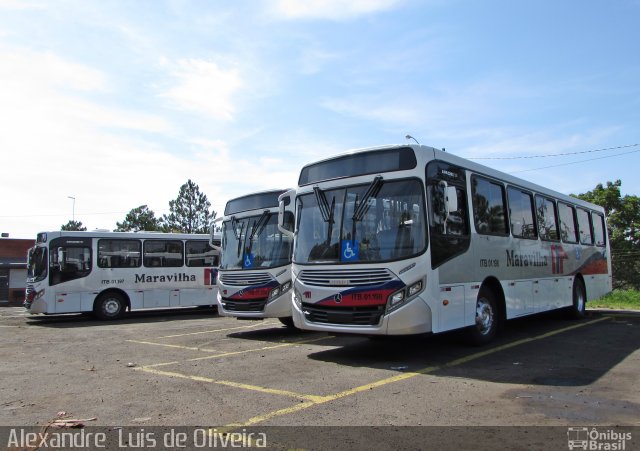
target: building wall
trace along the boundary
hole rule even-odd
[[[0,267],[9,270],[9,280],[8,299],[0,299],[0,301],[9,302],[14,304],[18,304],[24,300],[25,292],[27,268],[27,252],[36,242],[31,239],[20,239],[0,238]]]
[[[36,241],[32,239],[22,239],[0,238],[0,257],[9,257],[18,258],[24,261],[25,265],[26,265],[27,252],[29,248],[33,247]]]
[[[26,268],[22,269],[10,269],[9,292],[9,301],[14,302],[21,303],[25,298],[26,279],[27,273],[27,269]]]

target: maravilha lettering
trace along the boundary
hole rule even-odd
[[[148,275],[144,274],[135,274],[135,283],[143,283],[166,282],[196,282],[196,275],[189,275],[185,273],[175,273],[171,275]]]
[[[521,254],[517,253],[513,250],[506,250],[507,256],[507,266],[523,267],[532,266],[537,267],[548,266],[548,257],[542,254],[538,251],[528,254]]]

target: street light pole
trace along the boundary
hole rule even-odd
[[[71,198],[73,202],[72,207],[72,221],[75,222],[75,197],[69,196],[68,197],[70,200]]]

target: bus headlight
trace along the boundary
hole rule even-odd
[[[299,292],[295,289],[294,288],[293,295],[293,300],[298,308],[301,308],[302,306],[301,296]]]
[[[45,289],[41,289],[41,290],[37,292],[33,291],[29,292],[26,297],[26,301],[32,302],[37,300],[43,297],[45,292]]]
[[[390,306],[395,306],[402,302],[405,298],[405,291],[404,289],[390,296],[389,301]]]
[[[291,281],[289,280],[280,285],[272,290],[269,294],[269,301],[270,301],[278,297],[291,289]]]
[[[415,298],[424,288],[424,284],[423,280],[420,280],[392,294],[388,297],[387,306],[387,313],[391,312]]]
[[[271,300],[280,295],[281,291],[281,287],[279,286],[270,291],[269,300]]]
[[[423,287],[423,283],[422,280],[420,280],[409,287],[407,291],[408,291],[408,297],[412,297],[422,291]]]

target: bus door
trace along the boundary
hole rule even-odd
[[[440,297],[437,304],[438,314],[438,323],[433,325],[434,331],[443,331],[462,327],[471,321],[475,312],[475,307],[465,295],[464,284],[470,281],[470,272],[467,264],[463,262],[470,259],[462,256],[468,252],[470,241],[465,172],[462,168],[435,160],[427,165],[427,201],[429,205],[429,224],[431,259],[431,265],[438,275]]]
[[[83,279],[91,273],[92,267],[91,239],[81,238],[63,237],[51,241],[50,248],[50,260],[49,283],[54,289],[54,301],[53,312],[58,313],[76,312],[81,310],[82,294],[84,287]]]

